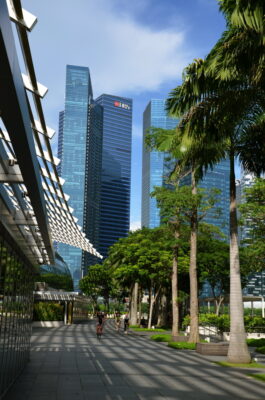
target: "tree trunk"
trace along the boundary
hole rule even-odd
[[[165,327],[167,324],[167,298],[164,292],[160,297],[158,312],[157,325],[159,327]]]
[[[138,290],[139,286],[138,282],[135,282],[132,288],[131,300],[130,309],[130,324],[133,325],[137,325],[137,314],[138,296]]]
[[[220,313],[220,308],[224,300],[224,296],[221,296],[220,294],[219,298],[216,298],[215,300],[215,304],[216,306],[215,313],[218,317]]]
[[[141,321],[142,307],[142,290],[139,286],[138,297],[138,322],[137,322],[140,326]]]
[[[190,331],[189,342],[193,342],[195,343],[199,342],[198,313],[198,293],[197,270],[197,226],[198,222],[197,213],[197,208],[195,205],[192,212],[191,221],[191,226],[190,249],[190,267],[189,271],[190,283]],[[195,172],[192,168],[191,178],[192,176],[192,195],[197,195],[197,190],[195,178]]]
[[[177,243],[174,247],[173,253],[172,272],[172,281],[171,279],[172,287],[172,336],[178,336],[179,332],[179,314],[178,293],[178,249],[179,245]],[[180,235],[179,232],[179,227],[180,226],[176,225],[174,235],[176,240],[178,240]]]
[[[153,311],[154,305],[156,301],[160,291],[161,287],[161,285],[158,289],[155,295],[156,296],[152,296],[152,292],[153,286],[151,281],[150,290],[150,301],[149,312],[148,325],[148,329],[151,329],[152,321]]]
[[[249,363],[251,359],[246,342],[246,334],[244,324],[244,315],[242,294],[240,270],[238,240],[238,231],[236,211],[236,187],[235,182],[234,159],[234,154],[231,150],[230,159],[230,339],[228,353],[228,361],[232,363]]]
[[[152,328],[151,327],[152,318],[153,308],[153,304],[154,304],[152,292],[153,291],[152,282],[151,282],[149,290],[149,307],[148,324],[148,329]]]

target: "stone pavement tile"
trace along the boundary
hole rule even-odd
[[[158,393],[154,394],[152,393],[150,394],[147,393],[143,394],[138,394],[138,398],[141,400],[165,400],[165,397],[161,394],[156,394]],[[174,400],[176,400],[175,398]],[[183,400],[182,398],[181,400]]]
[[[93,387],[89,388],[88,387],[86,391],[83,391],[84,398],[87,400],[102,400],[109,399],[111,400],[111,396],[108,390],[102,386],[97,386],[99,387]]]
[[[135,390],[132,388],[128,386],[108,386],[107,388],[110,394],[118,396],[119,395],[123,396],[136,395]]]
[[[103,381],[101,375],[97,374],[83,374],[83,372],[80,376],[80,380],[82,385],[90,385],[94,386],[99,385],[103,385]]]
[[[56,400],[86,400],[86,398],[84,394],[82,393],[73,393],[69,394],[63,393],[58,393],[56,397]],[[39,399],[35,399],[33,400],[37,400]]]
[[[113,397],[111,396],[106,392],[102,393],[102,392],[100,393],[87,393],[84,398],[86,400],[113,400]],[[126,400],[128,399],[124,399],[120,397],[116,399],[119,400]],[[136,398],[132,400],[140,400]]]
[[[122,395],[118,394],[120,395],[111,395],[110,398],[112,400],[139,400],[140,398],[136,394],[132,394],[128,395],[129,394]]]
[[[31,391],[18,391],[16,387],[15,388],[10,390],[4,398],[6,400],[27,400],[28,396],[30,392]]]
[[[102,377],[103,382],[107,387],[112,386],[116,387],[117,386],[122,387],[120,386],[124,386],[128,387],[128,383],[127,382],[122,376],[113,374],[102,374],[101,379]]]
[[[40,394],[31,393],[27,399],[28,400],[57,400],[57,398],[56,393],[52,394],[44,394],[38,393]]]
[[[136,389],[137,388],[146,388],[159,389],[161,385],[163,385],[164,380],[163,377],[158,380],[162,383],[160,385],[157,380],[158,375],[155,378],[149,375],[131,374],[133,375],[128,375],[124,376],[125,381],[127,382],[129,386]]]

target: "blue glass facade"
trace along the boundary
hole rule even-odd
[[[164,182],[164,177],[167,177],[168,164],[165,159],[167,155],[166,153],[153,151],[147,151],[144,144],[147,130],[151,127],[156,127],[166,129],[174,129],[177,124],[177,120],[173,118],[168,117],[165,111],[165,100],[161,99],[152,99],[147,106],[143,115],[143,152],[142,175],[142,207],[141,209],[142,213],[141,220],[142,226],[153,228],[160,225],[160,220],[159,209],[154,198],[150,198],[150,194],[153,190],[155,186],[162,186]]]
[[[78,223],[83,229],[87,236],[96,248],[97,243],[93,243],[94,237],[90,238],[88,234],[94,231],[89,227],[94,225],[93,219],[88,220],[88,214],[85,207],[89,204],[93,203],[93,199],[91,200],[92,192],[88,186],[92,181],[91,174],[98,174],[92,184],[97,186],[97,193],[100,189],[100,179],[101,161],[102,129],[100,132],[100,123],[95,122],[96,116],[102,119],[102,111],[94,112],[93,103],[93,95],[89,69],[86,67],[68,65],[66,71],[66,82],[65,109],[63,113],[60,113],[59,126],[58,149],[58,156],[61,160],[61,164],[59,168],[60,175],[66,180],[64,187],[65,192],[70,196],[69,205],[74,208],[74,214],[78,219]],[[58,251],[70,268],[76,289],[81,276],[81,269],[84,267],[85,257],[80,249],[59,243],[58,246]],[[99,204],[93,208],[95,218],[98,218],[99,208]],[[96,138],[92,137],[94,133],[92,125],[97,127],[95,134]],[[93,116],[92,123],[90,117],[92,112]],[[91,168],[95,164],[95,169]]]
[[[129,228],[130,206],[131,161],[132,111],[132,99],[103,94],[94,101],[103,107],[103,141],[102,164],[101,187],[101,208],[100,219],[99,246],[98,250],[104,257],[107,256],[108,248],[120,238],[124,237],[128,234]]]
[[[44,265],[40,265],[39,269],[41,273],[53,273],[59,275],[64,275],[71,276],[70,270],[69,269],[67,265],[61,256],[56,252],[55,253],[55,264],[50,265],[52,264],[47,265],[43,264]]]
[[[215,165],[212,171],[210,170],[206,173],[202,180],[199,184],[199,187],[206,189],[218,188],[221,192],[219,201],[215,206],[221,210],[221,214],[217,219],[215,209],[209,212],[204,221],[208,223],[219,227],[222,232],[227,236],[227,240],[229,240],[229,229],[230,225],[229,220],[230,198],[229,190],[230,188],[230,162],[228,158]]]
[[[208,212],[207,216],[205,217],[203,221],[210,224],[217,226],[226,236],[228,242],[229,238],[229,226],[230,228],[229,219],[230,196],[229,192],[230,186],[230,163],[229,159],[224,159],[219,163],[214,166],[213,170],[208,170],[201,181],[199,182],[198,187],[207,190],[218,188],[221,192],[219,199],[214,208]],[[191,184],[191,179],[189,174],[182,180],[182,184],[189,185]],[[217,213],[217,209],[221,212],[219,216]]]

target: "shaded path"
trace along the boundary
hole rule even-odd
[[[5,400],[111,400],[148,400],[235,400],[239,399],[254,400],[265,400],[265,383],[256,381],[246,376],[240,371],[223,368],[215,365],[192,351],[177,351],[139,336],[119,334],[115,332],[111,321],[108,321],[101,343],[96,339],[95,330],[95,322],[89,321],[88,323],[57,328],[39,328],[33,330],[31,359],[30,363],[13,388],[6,397]]]

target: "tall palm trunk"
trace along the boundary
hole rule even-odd
[[[191,223],[190,252],[190,266],[189,270],[190,286],[190,331],[189,342],[193,342],[195,343],[199,342],[198,313],[198,292],[197,269],[197,229],[198,221],[197,212],[197,208],[195,205],[192,210]],[[195,177],[195,171],[193,167],[191,174],[192,195],[197,195],[197,189]]]
[[[244,324],[244,315],[242,294],[240,270],[238,240],[238,228],[236,212],[236,190],[234,164],[234,152],[231,150],[230,157],[230,341],[228,353],[228,361],[235,363],[248,363],[251,359],[246,342],[246,336]]]
[[[172,285],[172,336],[178,336],[179,332],[179,314],[178,293],[178,250],[179,246],[177,243],[174,247],[173,251],[172,274],[172,281],[171,279]],[[179,232],[179,225],[175,225],[175,233],[174,235],[176,240],[178,240],[180,235]]]

